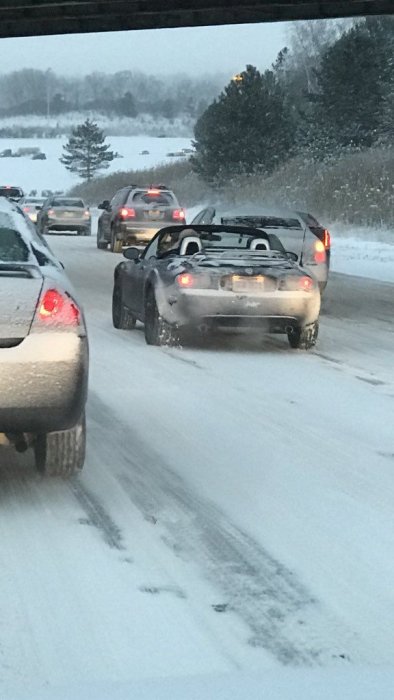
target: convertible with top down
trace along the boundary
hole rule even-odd
[[[167,227],[159,231],[145,250],[131,247],[124,251],[125,260],[115,267],[112,310],[114,327],[120,329],[132,329],[138,320],[144,322],[146,343],[158,345],[170,342],[184,330],[199,330],[206,333],[212,330],[250,331],[257,328],[271,333],[286,334],[292,348],[309,348],[316,344],[320,306],[320,294],[317,280],[297,264],[297,254],[286,251],[276,235],[244,226],[186,225]]]

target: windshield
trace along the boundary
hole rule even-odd
[[[341,700],[393,700],[394,677],[394,2],[389,0],[173,0],[164,1],[20,0],[1,4],[0,197],[0,700]]]
[[[74,199],[63,199],[58,198],[60,199],[53,199],[51,202],[51,206],[56,207],[69,207],[84,208],[84,204],[82,200]]]

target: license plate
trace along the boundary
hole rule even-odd
[[[64,212],[63,215],[64,217],[69,218],[75,217],[74,216],[74,212]]]
[[[261,275],[252,277],[248,277],[237,275],[232,275],[232,291],[239,293],[256,293],[264,291],[264,276]]]
[[[163,212],[161,212],[156,210],[152,210],[148,212],[148,217],[155,220],[162,219],[164,215]]]

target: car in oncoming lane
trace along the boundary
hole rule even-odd
[[[143,322],[146,342],[153,345],[172,342],[180,332],[190,329],[207,333],[211,330],[234,330],[239,332],[262,329],[268,332],[287,334],[290,347],[308,349],[316,343],[320,308],[320,293],[316,280],[296,263],[297,255],[286,251],[276,236],[257,229],[244,226],[189,225],[168,227],[161,229],[144,251],[133,246],[124,251],[125,259],[115,269],[112,308],[113,325],[119,329],[132,329],[138,320]]]
[[[244,205],[228,209],[220,208],[212,205],[198,212],[190,224],[215,224],[244,225],[260,228],[266,231],[275,232],[287,249],[296,253],[301,265],[316,278],[322,294],[327,284],[329,275],[331,238],[329,233],[311,214],[266,206]]]
[[[37,218],[37,228],[41,234],[73,232],[83,236],[91,236],[91,212],[82,199],[56,196],[52,196],[47,198],[42,206],[38,211]]]
[[[37,469],[44,474],[66,476],[82,468],[84,462],[86,437],[85,416],[88,376],[88,341],[83,312],[62,265],[17,205],[3,199],[0,204],[0,444],[14,447],[19,451],[33,449]]]
[[[131,185],[116,192],[111,201],[105,200],[97,207],[103,211],[98,221],[97,238],[97,248],[106,249],[109,245],[112,252],[120,253],[124,245],[146,246],[160,229],[167,224],[175,223],[182,224],[186,223],[184,210],[180,205],[174,193],[164,185],[152,185],[148,187],[140,187],[136,185]]]

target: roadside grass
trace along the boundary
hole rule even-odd
[[[90,204],[95,205],[104,199],[110,199],[118,188],[134,183],[142,184],[163,183],[175,191],[181,204],[187,207],[217,203],[234,205],[249,203],[309,211],[322,220],[367,226],[389,227],[394,226],[394,148],[374,148],[363,152],[351,153],[324,163],[311,161],[299,156],[291,160],[269,177],[258,175],[230,178],[220,190],[212,190],[193,172],[190,161],[183,161],[145,170],[114,173],[74,187],[70,194],[83,197]]]

